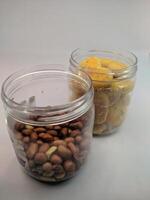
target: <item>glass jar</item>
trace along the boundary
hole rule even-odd
[[[77,49],[72,52],[70,60],[70,67],[72,72],[76,73],[79,69],[83,70],[88,73],[91,78],[93,82],[94,90],[95,96],[94,94],[95,112],[94,135],[107,135],[116,132],[121,125],[124,120],[126,114],[130,99],[131,93],[134,87],[135,76],[137,69],[137,59],[135,55],[129,52],[102,51],[100,50],[87,50]]]
[[[93,88],[90,79],[84,72],[80,72],[80,76],[73,74],[66,67],[59,65],[43,65],[20,71],[9,76],[3,83],[1,94],[7,118],[7,124],[10,137],[12,142],[19,162],[25,171],[31,176],[41,181],[52,182],[56,182],[65,180],[74,176],[83,164],[86,159],[88,152],[92,135],[94,119],[93,92]],[[78,90],[78,95],[73,95],[77,88]]]

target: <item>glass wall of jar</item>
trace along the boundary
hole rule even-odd
[[[79,69],[83,70],[88,73],[91,78],[93,82],[94,89],[95,117],[94,131],[94,135],[107,135],[116,132],[121,125],[124,120],[126,114],[130,99],[131,93],[134,87],[135,77],[137,69],[137,60],[136,56],[132,53],[128,52],[104,51],[98,50],[87,50],[77,49],[71,53],[70,64],[71,71],[76,73]]]
[[[56,182],[65,180],[75,175],[86,159],[88,152],[92,135],[94,119],[93,95],[94,91],[90,79],[84,72],[80,72],[80,76],[74,74],[68,71],[68,69],[60,65],[45,65],[39,66],[17,72],[7,78],[3,84],[1,94],[2,100],[6,111],[8,131],[16,153],[19,162],[25,171],[31,176],[39,180],[49,182]],[[78,90],[78,95],[73,93]]]

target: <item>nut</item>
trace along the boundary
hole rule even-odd
[[[35,128],[34,131],[38,133],[46,132],[46,129],[42,127],[37,127],[39,128]]]
[[[19,122],[16,122],[15,126],[15,130],[20,131],[25,127],[25,125]]]
[[[36,143],[40,145],[44,144],[43,143],[43,141],[41,140],[37,140],[37,142]]]
[[[71,136],[74,137],[78,136],[76,135],[81,135],[81,131],[79,129],[75,129],[77,130],[73,130],[71,133]]]
[[[49,173],[52,171],[52,164],[48,162],[47,162],[43,164],[42,168],[44,172]]]
[[[25,128],[28,129],[34,130],[33,129],[35,128],[33,126],[29,125],[25,125]]]
[[[69,159],[70,158],[72,154],[70,150],[64,146],[63,145],[59,145],[58,148],[58,153],[61,157],[65,159]]]
[[[22,137],[22,133],[18,132],[15,133],[15,138],[18,140],[22,140],[23,136]]]
[[[29,143],[30,141],[30,137],[27,136],[23,138],[23,142],[25,143]]]
[[[82,136],[76,136],[75,139],[75,141],[78,145],[82,140]]]
[[[68,132],[68,129],[65,127],[61,129],[61,134],[64,136],[66,136]]]
[[[50,163],[57,164],[61,164],[62,162],[62,158],[56,154],[53,154],[51,157],[50,161],[52,162]]]
[[[70,137],[66,138],[65,137],[65,142],[69,143],[70,142],[74,143],[73,142],[75,141],[74,138]]]
[[[40,146],[39,151],[40,152],[41,152],[45,153],[49,148],[49,144],[48,143],[44,143]]]
[[[71,160],[66,160],[63,165],[66,172],[74,172],[76,169],[75,163]]]
[[[77,146],[76,147],[74,143],[68,143],[67,145],[70,150],[71,151],[73,155],[77,156],[79,153],[79,148]]]
[[[65,147],[66,144],[64,140],[57,140],[53,142],[54,147],[55,146],[64,145]]]
[[[37,133],[33,132],[31,135],[31,139],[32,141],[36,141],[38,138],[38,137]]]
[[[27,152],[26,155],[27,153],[27,158],[32,159],[34,157],[38,150],[38,144],[36,143],[30,143],[28,150],[27,148]]]
[[[49,141],[47,142],[52,141],[53,141],[53,136],[52,136],[47,133],[45,133],[42,137],[42,139],[45,141]]]
[[[47,161],[47,157],[46,154],[45,154],[41,152],[40,153],[36,153],[34,160],[36,164],[42,164],[46,162]]]
[[[55,146],[53,146],[49,148],[46,152],[46,154],[48,158],[49,159],[53,153],[57,150],[57,147]]]
[[[54,127],[55,130],[60,130],[61,128],[61,126],[57,126],[59,125],[55,126]]]
[[[83,123],[81,121],[77,121],[79,122],[70,123],[70,127],[76,129],[82,129],[83,127]]]
[[[23,134],[29,136],[27,135],[31,135],[32,131],[31,129],[23,129],[22,132]]]
[[[56,130],[48,130],[47,133],[53,136],[57,136],[58,134]]]

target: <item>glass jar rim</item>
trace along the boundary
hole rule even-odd
[[[25,111],[29,113],[33,113],[35,110],[36,114],[37,115],[41,115],[43,112],[43,115],[47,114],[48,115],[52,115],[50,114],[55,113],[56,117],[55,115],[54,117],[48,116],[48,117],[44,119],[44,122],[54,121],[61,120],[63,121],[68,119],[70,115],[65,114],[57,117],[57,112],[58,114],[61,110],[65,113],[69,111],[71,107],[73,109],[71,110],[76,110],[81,111],[80,106],[81,108],[86,101],[91,101],[93,97],[93,93],[94,93],[91,79],[90,78],[84,71],[80,71],[80,75],[72,73],[69,69],[65,70],[62,68],[66,67],[65,65],[55,64],[48,64],[46,65],[38,65],[34,66],[31,68],[27,68],[23,70],[19,70],[12,74],[6,78],[2,85],[1,93],[1,97],[4,104],[11,109],[13,109],[19,112]],[[31,74],[43,72],[44,70],[45,74],[47,72],[55,73],[64,74],[74,77],[74,79],[80,79],[80,81],[85,82],[88,87],[87,91],[84,94],[68,103],[52,106],[34,106],[28,107],[28,105],[23,105],[20,103],[16,102],[11,98],[7,95],[6,88],[12,84],[16,80],[20,78],[22,77],[20,76],[26,77],[29,73],[31,76]],[[77,116],[80,113],[76,113]],[[27,121],[31,121],[33,120],[29,120]],[[38,124],[40,123],[38,120]],[[41,123],[43,123],[42,120]]]
[[[94,54],[103,53],[115,55],[121,56],[125,58],[128,57],[123,54],[127,54],[130,58],[131,59],[130,62],[132,59],[132,64],[128,64],[127,67],[127,69],[121,70],[117,70],[117,72],[120,76],[124,76],[130,73],[133,74],[135,74],[137,70],[137,64],[138,60],[136,55],[133,53],[129,51],[124,51],[108,50],[91,49],[84,49],[78,48],[74,50],[71,54],[70,59],[70,63],[77,67],[78,67],[79,70],[82,70],[82,67],[79,66],[80,62],[77,61],[74,57],[78,55],[78,56],[82,55],[81,52],[84,52],[85,56],[88,53],[96,53]],[[87,72],[96,72],[98,74],[106,74],[98,71],[100,70],[94,69],[95,70],[91,69],[93,70],[89,69],[84,70]],[[113,75],[114,75],[114,72],[111,72],[108,74]],[[107,82],[106,80],[105,82]],[[108,82],[110,82],[109,80]]]

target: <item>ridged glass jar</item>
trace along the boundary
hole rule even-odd
[[[91,76],[92,82],[93,80],[94,92],[95,114],[94,135],[99,135],[101,136],[110,134],[116,132],[123,122],[126,114],[130,99],[131,94],[134,87],[135,76],[137,69],[137,60],[136,56],[132,53],[128,52],[106,51],[98,50],[91,50],[77,49],[72,52],[70,59],[70,67],[71,71],[77,74],[79,69],[84,71]],[[108,71],[107,64],[112,61],[114,61],[113,66],[113,70],[109,71],[109,73],[103,73],[97,68],[95,68],[97,59],[102,60],[104,65],[102,69],[104,71]],[[125,65],[126,67],[120,70],[116,70],[119,64],[121,65]],[[90,58],[94,60],[93,63],[86,61],[87,58]],[[87,68],[84,66],[80,66],[83,65],[83,60],[86,66],[87,63],[91,68]],[[107,77],[111,77],[111,79],[107,79]]]
[[[83,72],[80,72],[80,76],[70,72],[67,67],[59,65],[45,65],[33,67],[14,73],[5,80],[2,86],[1,96],[6,113],[7,123],[9,134],[12,142],[19,162],[25,171],[31,176],[41,181],[52,182],[59,182],[70,178],[76,174],[86,159],[89,149],[92,134],[94,118],[93,93],[93,89],[90,78]],[[73,93],[78,90],[78,95]]]

